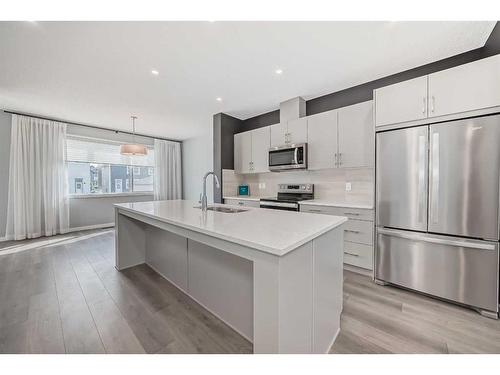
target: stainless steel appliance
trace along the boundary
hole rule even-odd
[[[299,211],[299,202],[305,200],[314,199],[314,184],[278,184],[278,193],[276,198],[260,198],[260,208],[266,208],[293,211]]]
[[[282,146],[269,148],[269,152],[268,165],[270,171],[279,171],[295,169],[307,169],[307,146],[306,142],[301,144],[293,144]]]
[[[500,114],[377,133],[376,208],[376,243],[375,280],[380,283],[391,283],[475,308],[484,315],[497,318],[499,309],[499,240]]]

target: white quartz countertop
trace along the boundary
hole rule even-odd
[[[368,209],[373,209],[373,205],[371,204],[346,203],[342,203],[325,200],[317,199],[313,199],[311,200],[307,200],[299,202],[299,204],[304,205],[326,206],[335,207],[349,208]]]
[[[262,198],[258,196],[223,196],[223,199],[230,199],[248,201],[258,201]]]
[[[199,207],[197,202],[185,200],[172,200],[170,201],[156,201],[115,204],[117,209],[128,211],[181,227],[235,243],[278,256],[284,255],[290,251],[337,227],[347,221],[347,217],[315,214],[245,207],[245,212],[235,213],[227,213],[208,211],[204,214]]]

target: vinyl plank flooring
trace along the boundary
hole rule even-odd
[[[30,302],[28,318],[27,347],[27,353],[48,354],[65,353],[65,349],[57,297],[54,291],[51,291],[35,295],[30,298]]]
[[[71,307],[61,311],[61,320],[63,336],[67,353],[80,354],[94,354],[105,353],[105,350],[92,316],[84,300],[83,301],[83,305],[80,300]],[[82,291],[74,290],[75,294],[77,295]]]
[[[252,353],[252,344],[147,266],[142,265],[120,272],[114,268],[114,231],[89,231],[56,237],[0,244],[0,353],[248,353]],[[482,317],[474,311],[398,288],[375,285],[369,277],[344,271],[344,308],[341,319],[341,331],[330,353],[500,353],[500,322]],[[26,250],[1,255],[2,249],[18,248]]]
[[[107,353],[120,354],[142,354],[146,352],[115,304],[111,299],[107,299],[90,303],[89,307]]]

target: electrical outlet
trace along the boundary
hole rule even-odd
[[[352,186],[350,182],[346,182],[345,186],[345,190],[348,191],[348,192],[352,190]]]

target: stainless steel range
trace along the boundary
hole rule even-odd
[[[260,198],[260,208],[266,208],[293,211],[299,211],[299,201],[314,199],[314,184],[278,184],[278,193],[276,198]]]

